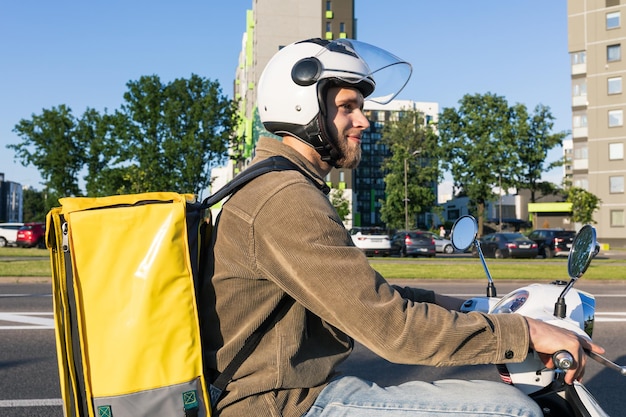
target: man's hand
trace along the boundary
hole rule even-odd
[[[553,368],[552,355],[556,352],[562,350],[568,351],[572,356],[574,360],[573,366],[565,372],[565,383],[572,384],[575,380],[582,381],[587,357],[584,351],[586,349],[601,354],[605,352],[603,348],[587,339],[578,335],[571,331],[555,326],[549,324],[542,321],[526,317],[529,327],[530,343],[530,347],[537,352],[546,366]]]

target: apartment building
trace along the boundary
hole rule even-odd
[[[626,127],[623,122],[626,109],[626,95],[622,84],[626,76],[626,60],[623,56],[626,49],[626,27],[621,16],[626,17],[626,0],[568,0],[568,48],[571,58],[572,112],[572,158],[568,175],[573,185],[587,190],[603,200],[595,217],[599,241],[617,246],[626,246],[626,197],[624,189],[624,179],[626,175],[626,161],[624,157],[624,147],[626,140]]]
[[[354,0],[252,0],[252,9],[247,11],[246,20],[246,30],[242,38],[242,47],[235,76],[234,97],[240,101],[240,116],[243,121],[240,127],[239,135],[245,137],[245,144],[238,151],[243,160],[243,167],[252,159],[254,147],[260,135],[266,134],[260,122],[256,108],[256,86],[263,70],[270,59],[279,49],[296,41],[317,37],[330,40],[341,38],[356,38],[354,11]]]
[[[353,190],[355,196],[353,202],[353,220],[355,226],[384,226],[380,214],[381,203],[385,198],[385,185],[384,180],[385,172],[381,169],[384,159],[391,156],[390,150],[381,142],[382,132],[385,124],[398,120],[401,112],[411,110],[423,114],[425,123],[436,122],[438,117],[439,109],[439,104],[435,102],[417,102],[409,100],[394,100],[386,105],[382,105],[366,101],[364,112],[370,122],[370,127],[364,131],[361,139],[362,157],[360,165],[354,172]],[[409,213],[411,225],[430,226],[433,222],[433,213]],[[434,195],[437,196],[437,183],[432,184]],[[435,198],[431,205],[436,206],[437,202]]]

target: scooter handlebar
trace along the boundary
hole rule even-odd
[[[561,350],[556,352],[552,355],[552,359],[554,364],[557,369],[566,370],[570,369],[572,366],[574,361],[573,357],[569,352],[564,350]]]

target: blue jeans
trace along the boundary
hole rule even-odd
[[[397,386],[381,387],[373,383],[354,377],[346,376],[334,380],[321,392],[313,406],[303,417],[372,417],[377,416],[394,417],[431,416],[450,417],[454,416],[475,417],[479,416],[502,417],[539,417],[543,415],[538,405],[518,389],[500,382],[480,381],[444,380],[431,383],[418,381],[408,382]]]

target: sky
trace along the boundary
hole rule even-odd
[[[194,74],[219,82],[225,95],[232,97],[232,87],[246,21],[246,10],[252,9],[253,0],[178,0],[116,0],[87,2],[75,0],[22,0],[0,2],[0,173],[5,173],[5,179],[38,189],[43,189],[41,176],[34,167],[23,167],[6,145],[22,142],[13,129],[21,121],[63,104],[79,119],[87,108],[111,112],[121,107],[127,83],[146,75],[157,75],[165,83]],[[447,107],[457,108],[463,95],[492,93],[506,98],[510,105],[521,102],[531,111],[539,104],[549,106],[555,119],[554,131],[571,131],[570,63],[567,48],[567,4],[566,0],[482,1],[384,0],[354,0],[357,23],[357,39],[383,48],[413,64],[413,76],[398,98],[439,103],[440,111]],[[560,184],[561,168],[545,174],[543,179]],[[561,157],[559,147],[548,154],[548,163]],[[448,177],[441,189],[445,191],[450,182]]]

